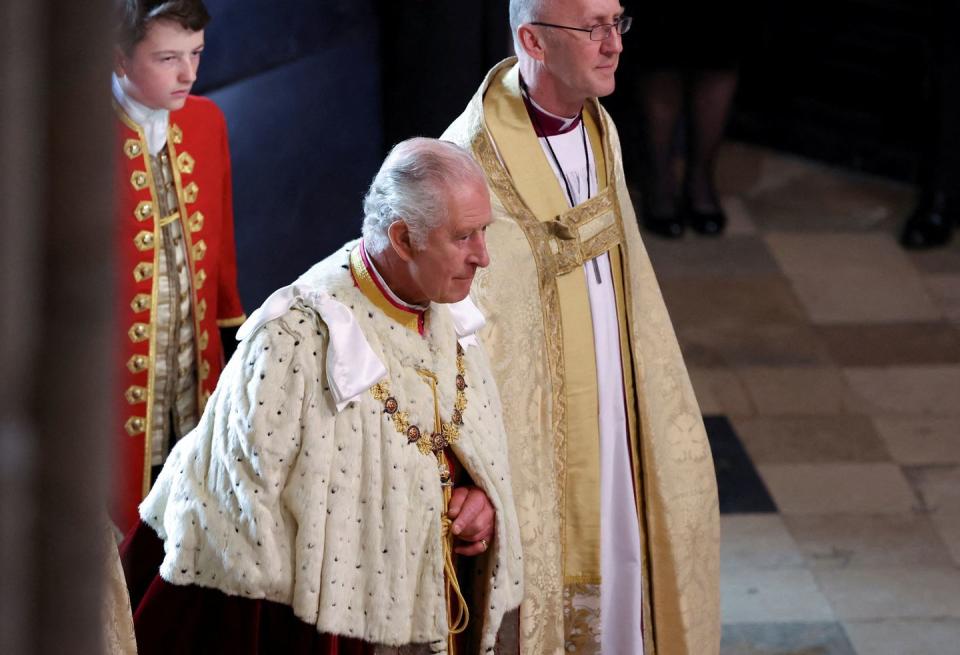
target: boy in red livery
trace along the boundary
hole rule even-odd
[[[152,470],[162,464],[174,442],[194,427],[233,347],[235,330],[245,319],[237,289],[230,162],[226,126],[222,112],[208,99],[188,95],[195,79],[209,16],[201,0],[126,0],[119,5],[116,63],[112,86],[117,123],[117,207],[118,293],[121,346],[117,350],[116,486],[111,517],[123,532],[136,524],[138,505],[151,486]]]

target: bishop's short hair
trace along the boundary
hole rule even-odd
[[[509,5],[509,20],[511,32],[513,37],[515,50],[518,55],[522,54],[522,49],[518,38],[517,31],[520,25],[542,19],[543,10],[546,0],[510,0]]]

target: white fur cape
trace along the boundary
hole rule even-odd
[[[415,368],[426,368],[437,374],[441,414],[448,421],[455,398],[457,332],[448,307],[434,304],[428,312],[426,338],[400,326],[374,307],[351,282],[346,247],[312,268],[297,282],[292,307],[246,336],[229,362],[197,428],[176,445],[154,487],[139,509],[141,516],[164,541],[165,557],[159,573],[170,583],[216,588],[230,595],[267,599],[290,605],[297,616],[322,631],[392,646],[426,642],[434,652],[444,652],[447,630],[440,528],[443,499],[435,457],[424,455],[399,432],[369,391],[359,394],[340,411],[330,389],[325,361],[330,340],[326,323],[310,298],[338,303],[350,311],[369,346],[384,365],[391,392],[412,423],[429,433],[433,429],[434,395]],[[513,502],[499,397],[482,347],[468,347],[465,352],[467,407],[454,453],[496,509],[496,535],[484,560],[486,587],[481,615],[470,618],[483,624],[479,652],[491,652],[504,613],[519,606],[522,596],[522,566],[518,525]]]

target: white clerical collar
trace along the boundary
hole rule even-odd
[[[162,150],[167,140],[170,110],[164,109],[152,109],[136,101],[126,93],[120,80],[114,72],[112,76],[112,90],[115,99],[131,119],[143,129],[147,144],[148,152],[154,156]]]

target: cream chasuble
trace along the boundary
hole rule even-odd
[[[514,491],[525,549],[525,598],[521,610],[521,642],[524,653],[599,652],[640,641],[638,610],[617,606],[618,594],[643,597],[643,653],[708,655],[719,651],[719,518],[712,460],[699,412],[673,330],[640,236],[625,185],[615,127],[597,102],[591,100],[583,110],[600,183],[594,197],[572,208],[537,138],[520,95],[517,67],[513,58],[495,66],[463,114],[442,137],[469,148],[485,170],[492,193],[495,221],[487,233],[492,265],[478,276],[473,294],[489,319],[484,337],[502,394],[514,476]],[[622,364],[619,385],[628,402],[620,404],[629,439],[607,441],[603,416],[618,420],[616,406],[602,407],[616,389],[606,364]],[[600,508],[622,520],[623,507],[639,508],[634,536],[604,532]],[[611,280],[619,344],[606,333],[597,335],[613,312],[609,293],[604,299],[590,285],[595,258],[602,280]],[[626,583],[604,602],[604,586]],[[639,564],[628,546],[639,543]],[[641,590],[623,591],[640,580]],[[602,566],[602,552],[613,569]]]
[[[600,641],[602,653],[643,653],[641,622],[636,619],[642,615],[642,560],[637,509],[632,482],[631,452],[629,442],[623,378],[624,370],[620,346],[619,316],[623,314],[623,307],[618,308],[609,253],[604,252],[584,263],[582,269],[587,283],[596,370],[597,419],[600,443]],[[577,117],[569,120],[550,114],[531,98],[525,97],[535,111],[563,122],[562,133],[548,135],[542,119],[536,119],[541,147],[562,189],[573,207],[589,200],[598,190],[597,157],[603,162],[602,147],[588,147],[585,122]],[[591,120],[590,145],[599,144],[599,133]]]

